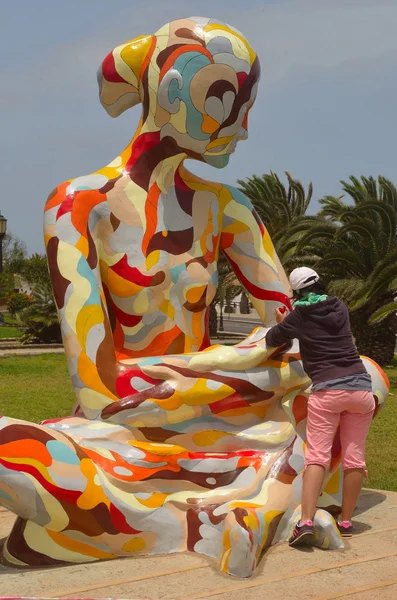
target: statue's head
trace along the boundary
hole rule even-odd
[[[158,132],[160,141],[170,137],[176,146],[189,157],[199,159],[219,168],[226,166],[230,155],[234,150],[238,141],[247,137],[248,113],[255,100],[260,71],[258,58],[242,34],[228,25],[201,16],[171,22],[160,29],[156,34],[137,38],[118,47],[105,58],[98,74],[101,103],[112,117],[116,117],[127,109],[139,103],[143,106],[142,131]]]

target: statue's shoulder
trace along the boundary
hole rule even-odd
[[[252,204],[242,191],[233,185],[206,180],[184,169],[183,168],[182,175],[184,183],[188,185],[189,188],[195,190],[196,192],[211,193],[217,196],[223,206],[225,206],[230,203],[235,203],[246,206],[248,208],[252,209]]]
[[[67,196],[67,189],[70,184],[72,180],[64,182],[53,189],[49,195],[46,202],[45,207],[45,213],[55,208],[63,203]]]
[[[78,177],[64,182],[56,187],[50,194],[45,205],[45,214],[50,213],[56,213],[58,218],[64,214],[71,211],[84,213],[86,218],[97,205],[106,201],[107,186],[109,185],[109,179],[104,175],[97,173],[91,175]]]
[[[238,188],[234,186],[228,184],[224,184],[225,189],[226,188],[230,195],[230,200],[235,202],[236,204],[244,206],[252,210],[252,205],[250,201],[244,193]]]

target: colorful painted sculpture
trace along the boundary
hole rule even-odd
[[[238,141],[247,137],[247,116],[256,96],[260,62],[244,37],[231,27],[209,19],[193,18],[171,22],[156,33],[122,44],[106,57],[99,72],[100,100],[112,117],[141,102],[142,115],[137,132],[125,151],[106,167],[90,175],[65,182],[50,195],[45,209],[45,241],[70,374],[77,396],[75,415],[37,425],[4,417],[0,419],[0,503],[19,516],[3,550],[6,561],[18,565],[43,565],[189,550],[218,558],[222,570],[241,577],[251,576],[265,548],[287,536],[298,513],[304,455],[306,407],[309,382],[303,370],[296,345],[287,352],[265,347],[265,328],[253,333],[245,342],[234,347],[209,347],[208,312],[217,287],[217,261],[222,251],[248,291],[265,327],[272,326],[275,307],[290,306],[288,283],[265,228],[247,199],[236,188],[199,179],[184,168],[186,157],[220,167],[225,166]],[[340,505],[340,450],[336,439],[322,506]],[[316,522],[319,546],[340,547],[341,541],[330,515],[319,510]],[[387,383],[381,370],[367,359],[379,404],[387,396]]]

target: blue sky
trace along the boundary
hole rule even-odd
[[[183,16],[198,15],[220,18],[243,31],[261,58],[262,75],[257,102],[250,116],[249,140],[240,144],[228,167],[223,172],[189,162],[193,171],[210,178],[233,184],[236,179],[273,170],[280,174],[286,170],[306,184],[312,179],[316,200],[327,194],[341,194],[340,180],[351,175],[384,175],[397,182],[397,153],[395,147],[397,116],[397,0],[199,0],[119,0],[113,3],[106,0],[14,0],[2,5],[0,48],[0,145],[2,192],[0,198],[0,209],[8,219],[10,230],[26,242],[29,252],[42,252],[42,211],[47,196],[56,185],[69,178],[89,173],[111,161],[131,138],[139,117],[139,109],[128,111],[117,119],[111,119],[99,105],[95,72],[103,58],[115,46],[142,33],[152,33],[169,20]]]

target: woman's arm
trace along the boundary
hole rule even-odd
[[[291,340],[299,338],[300,324],[300,314],[296,311],[294,311],[284,318],[282,322],[271,328],[266,335],[266,342],[269,347],[273,348],[277,348],[289,343]]]

